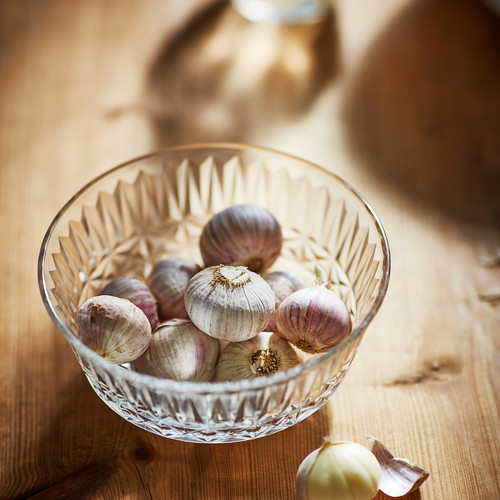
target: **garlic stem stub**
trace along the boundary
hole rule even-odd
[[[162,323],[154,333],[147,349],[133,364],[134,369],[140,372],[168,379],[188,381],[207,381],[212,378],[219,355],[220,348],[218,340],[205,334],[190,321],[185,319],[173,319]]]
[[[356,443],[343,441],[333,442],[326,438],[324,444],[312,452],[303,460],[298,469],[296,479],[296,487],[299,500],[371,500],[377,495],[381,473],[380,465],[374,455],[366,448]]]
[[[325,352],[346,338],[351,331],[352,327],[350,315],[345,305],[335,292],[323,284],[301,289],[293,293],[283,300],[276,312],[276,323],[278,331],[290,342],[298,348],[310,354]]]
[[[147,285],[138,278],[130,276],[123,276],[117,278],[112,281],[101,290],[100,295],[110,295],[130,300],[131,302],[142,310],[148,318],[152,331],[158,326],[158,316],[156,303],[156,299]]]
[[[232,206],[215,214],[204,227],[200,239],[200,250],[206,267],[221,264],[246,267],[251,271],[259,273],[270,267],[280,255],[283,238],[280,224],[268,210],[256,204],[241,204]]]
[[[88,299],[79,309],[76,316],[79,336],[82,342],[106,359],[114,363],[119,364],[130,362],[138,358],[147,348],[151,339],[151,328],[150,323],[143,311],[127,299],[106,295],[100,295]]]
[[[275,310],[277,310],[282,301],[294,292],[305,287],[303,281],[293,273],[289,271],[283,271],[278,270],[270,272],[266,272],[262,276],[270,286],[275,295]],[[279,333],[275,319],[275,314],[268,326],[268,330],[270,330]]]
[[[267,376],[277,372],[287,370],[300,363],[296,353],[285,339],[271,332],[263,332],[250,339],[242,342],[231,342],[225,347],[220,356],[216,368],[214,380],[219,381],[237,380]]]
[[[205,268],[190,279],[185,294],[185,306],[189,317],[198,328],[212,337],[227,341],[243,341],[253,337],[266,329],[274,313],[275,303],[274,293],[267,283],[262,277],[242,266],[229,266],[220,265]]]
[[[184,304],[184,295],[189,279],[195,274],[201,270],[200,266],[193,261],[183,257],[173,257],[159,261],[155,264],[149,276],[149,285],[152,292],[157,297],[159,314],[162,321],[174,318],[180,318],[189,319]]]

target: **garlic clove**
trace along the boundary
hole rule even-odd
[[[279,270],[265,273],[262,276],[270,286],[275,295],[275,309],[276,311],[283,300],[294,292],[305,287],[303,281],[293,273],[289,271],[282,271]],[[275,319],[275,315],[274,315],[267,328],[267,329],[275,332],[279,334]]]
[[[156,300],[148,286],[144,282],[137,278],[129,276],[122,276],[112,281],[101,290],[100,295],[109,295],[130,300],[131,302],[142,310],[148,318],[153,331],[158,323],[158,317],[156,304]]]
[[[149,285],[152,292],[157,297],[159,314],[162,321],[174,318],[180,318],[189,319],[184,304],[184,295],[189,279],[202,269],[195,262],[189,259],[181,257],[171,257],[155,264],[149,277]]]
[[[262,277],[242,266],[226,266],[220,265],[204,269],[192,277],[189,282],[185,294],[185,306],[190,318],[199,329],[213,337],[227,341],[243,341],[253,337],[266,329],[274,313],[275,300],[273,291]]]
[[[389,496],[395,498],[403,496],[417,490],[429,476],[429,473],[416,464],[406,459],[396,457],[376,438],[369,436],[372,446],[371,450],[377,459],[381,467],[381,478],[379,486],[380,491]]]
[[[114,363],[119,364],[133,361],[141,355],[147,348],[151,339],[151,328],[150,323],[143,311],[127,299],[106,295],[101,295],[91,298],[84,302],[79,309],[76,316],[79,336],[83,343],[108,360]]]
[[[188,381],[207,381],[212,378],[219,355],[219,341],[207,335],[197,328],[191,321],[184,319],[171,319],[161,324],[154,333],[148,348],[133,364],[134,369],[140,372],[164,378]]]
[[[381,471],[380,466],[375,457],[368,449],[356,443],[343,441],[333,442],[327,438],[322,446],[309,454],[301,463],[297,471],[296,480],[296,487],[299,500],[372,500],[377,494]]]
[[[269,332],[263,332],[248,340],[241,342],[231,342],[225,347],[220,356],[216,368],[214,381],[238,380],[270,375],[279,371],[283,371],[299,364],[299,360],[295,352],[286,340],[275,333]]]
[[[271,266],[280,254],[283,238],[280,224],[268,210],[256,204],[241,204],[232,206],[214,215],[205,226],[200,237],[200,250],[206,267],[222,264],[246,267],[252,271],[260,273]]]
[[[311,354],[325,352],[346,338],[351,331],[352,327],[350,315],[345,305],[335,292],[324,285],[314,285],[314,286],[301,289],[293,293],[283,300],[276,312],[276,322],[278,331],[290,342],[301,350]]]
[[[296,478],[296,489],[299,500],[314,500],[314,497],[309,495],[308,491],[309,487],[308,481],[310,472],[312,467],[315,463],[318,456],[323,447],[314,450],[307,455],[301,462],[297,471]],[[314,475],[312,479],[314,481]]]

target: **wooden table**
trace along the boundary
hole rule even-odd
[[[279,28],[243,22],[227,5],[203,0],[105,0],[1,0],[0,5],[0,158],[0,280],[0,498],[295,499],[294,475],[300,462],[326,435],[367,445],[366,434],[378,436],[396,455],[412,459],[430,472],[430,479],[409,499],[492,499],[500,497],[499,367],[500,311],[500,17],[484,4],[474,1],[338,0],[334,17],[316,26]],[[388,295],[340,389],[326,406],[297,426],[267,438],[233,445],[194,445],[164,439],[136,428],[111,411],[92,391],[66,341],[49,320],[38,291],[36,269],[40,242],[53,216],[80,186],[114,165],[163,146],[213,140],[249,142],[277,148],[324,165],[355,185],[371,203],[384,223],[392,247],[393,265]]]

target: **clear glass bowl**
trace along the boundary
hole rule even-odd
[[[54,323],[70,344],[90,384],[103,401],[126,420],[150,432],[173,439],[194,442],[232,442],[253,439],[280,431],[299,422],[319,409],[331,397],[349,369],[365,330],[381,305],[387,288],[390,270],[390,255],[387,239],[378,217],[356,190],[332,173],[307,161],[271,150],[239,144],[201,144],[168,149],[130,161],[111,170],[86,185],[63,207],[49,227],[42,244],[38,262],[39,284],[44,303]],[[348,338],[325,354],[315,356],[291,370],[251,380],[211,383],[183,382],[157,378],[134,372],[126,366],[114,365],[87,348],[78,338],[75,315],[79,305],[115,277],[130,273],[146,277],[157,260],[172,255],[187,256],[202,264],[197,242],[203,226],[214,213],[237,203],[256,203],[269,209],[282,225],[284,236],[283,251],[271,269],[293,269],[309,284],[313,284],[315,264],[320,264],[353,314],[353,330]]]

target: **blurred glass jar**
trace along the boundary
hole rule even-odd
[[[300,24],[317,22],[325,18],[331,8],[331,3],[327,0],[232,0],[232,4],[235,10],[248,20],[258,22],[276,22],[286,24]]]

